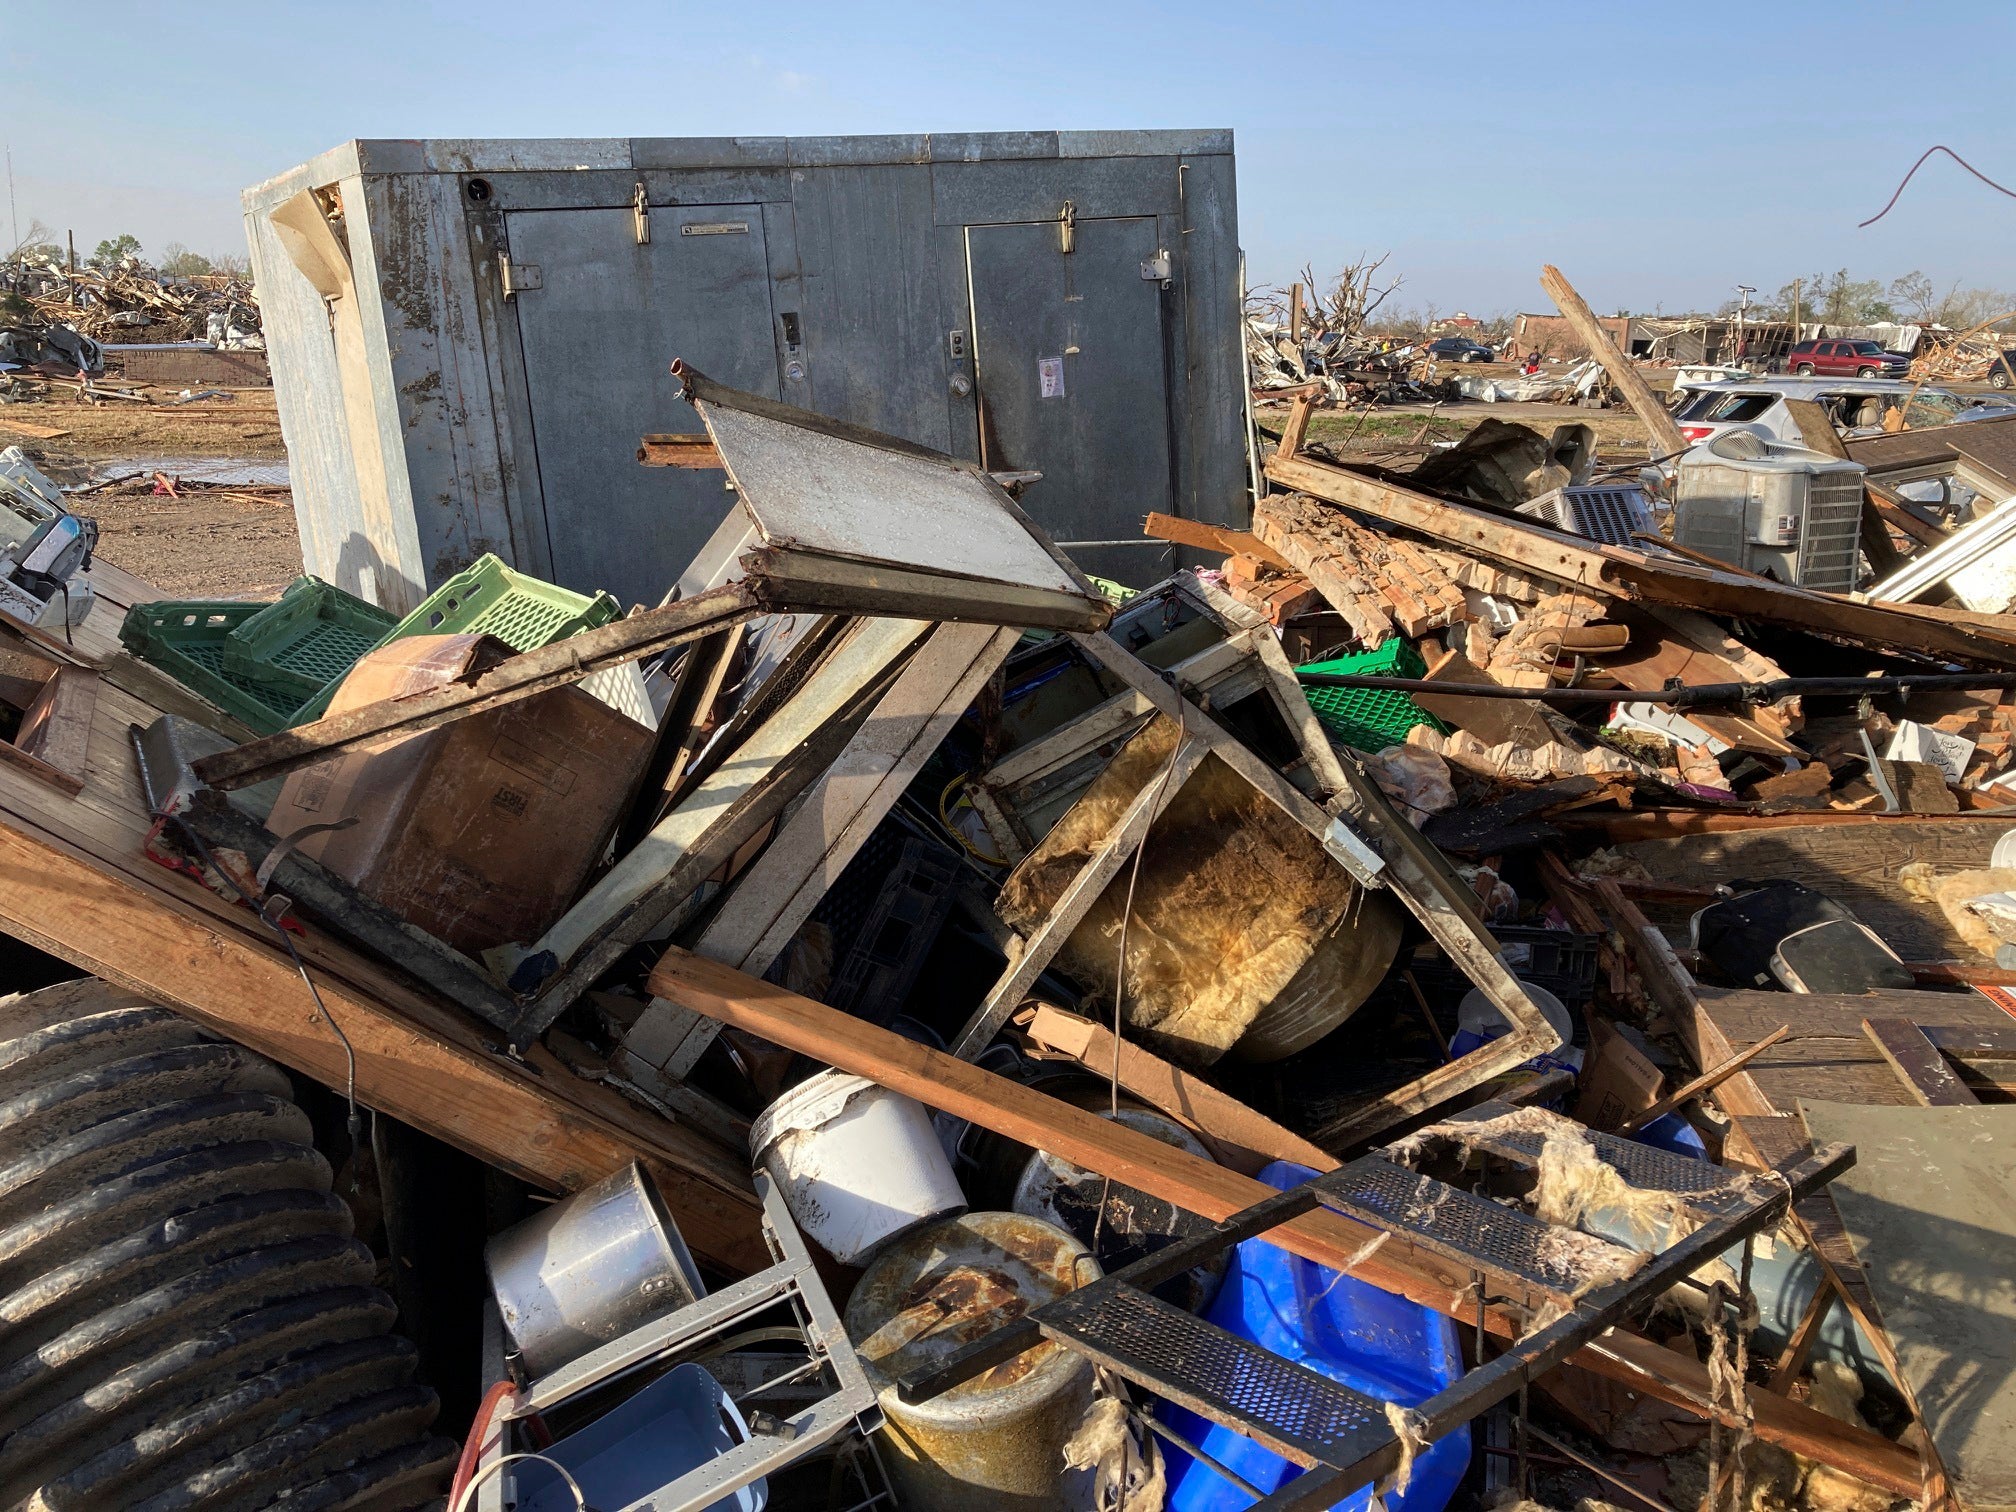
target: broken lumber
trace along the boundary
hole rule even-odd
[[[1017,1140],[1216,1221],[1276,1195],[1273,1188],[1113,1122],[799,995],[674,947],[659,963],[648,984],[654,994]],[[1269,1233],[1270,1243],[1466,1322],[1476,1322],[1480,1311],[1469,1274],[1396,1236],[1362,1259],[1358,1253],[1375,1231],[1333,1212],[1317,1212],[1292,1220]],[[1916,1456],[1884,1438],[1782,1398],[1761,1396],[1753,1403],[1755,1435],[1904,1495],[1915,1495],[1920,1482]],[[1691,1410],[1717,1417],[1704,1364],[1615,1328],[1571,1357],[1570,1362]],[[1500,1308],[1481,1308],[1485,1331],[1514,1338],[1525,1324]]]
[[[693,1250],[739,1273],[766,1264],[757,1201],[739,1162],[707,1139],[634,1108],[610,1090],[575,1077],[541,1049],[518,1061],[488,1043],[488,1031],[395,982],[362,985],[323,966],[312,935],[303,947],[322,998],[355,1050],[358,1100],[551,1192],[578,1190],[638,1158],[648,1163]],[[0,826],[0,925],[8,933],[340,1091],[347,1079],[344,1049],[317,1012],[285,951],[212,919],[185,900],[101,869],[67,846],[37,838],[16,821]]]
[[[1101,1077],[1116,1076],[1119,1087],[1193,1128],[1226,1166],[1253,1176],[1273,1161],[1289,1161],[1321,1171],[1335,1168],[1336,1158],[1195,1076],[1124,1040],[1117,1040],[1110,1029],[1095,1021],[1034,1001],[1013,1022],[1036,1048],[1072,1061]]]
[[[1618,390],[1650,432],[1654,455],[1670,455],[1686,451],[1689,445],[1669,411],[1658,400],[1630,358],[1619,349],[1583,299],[1557,267],[1544,265],[1539,280],[1585,348],[1600,362]]]
[[[1249,532],[1151,511],[1144,521],[1144,535],[1227,556],[1248,555],[1280,571],[1293,571],[1289,562]]]
[[[1957,611],[1943,612],[1916,605],[1872,604],[1592,541],[1431,496],[1308,457],[1276,455],[1265,466],[1270,480],[1321,500],[1382,519],[1391,525],[1563,584],[1587,588],[1615,599],[1636,600],[1773,623],[1884,647],[1900,647],[1979,666],[2016,668],[2016,619]],[[1295,520],[1303,507],[1271,494],[1255,505],[1256,532],[1265,539],[1264,519]]]

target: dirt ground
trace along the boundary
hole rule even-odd
[[[173,494],[165,492],[149,471],[120,465],[137,459],[224,458],[268,463],[286,458],[271,389],[233,390],[234,398],[179,405],[110,402],[94,407],[59,397],[47,403],[0,406],[0,447],[19,444],[42,471],[71,488],[131,471],[139,474],[76,499],[74,510],[99,520],[103,556],[154,583],[167,596],[213,598],[274,597],[303,568],[291,497],[285,490],[245,490],[181,481],[168,469]]]

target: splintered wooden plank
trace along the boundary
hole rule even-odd
[[[1292,571],[1288,562],[1251,533],[1195,520],[1151,512],[1144,521],[1144,535],[1227,556],[1242,555],[1253,557],[1278,570]]]
[[[1927,1107],[1976,1105],[1979,1101],[1948,1064],[1937,1047],[1918,1026],[1907,1019],[1873,1017],[1862,1020],[1863,1031],[1913,1097]]]

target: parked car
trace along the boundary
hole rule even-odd
[[[1784,403],[1787,398],[1818,401],[1827,411],[1839,432],[1851,435],[1880,430],[1885,409],[1908,403],[1907,420],[1918,428],[2012,413],[2009,401],[1929,386],[1919,388],[1913,398],[1913,385],[1892,379],[1836,379],[1774,377],[1676,386],[1675,419],[1690,445],[1702,444],[1731,429],[1748,429],[1771,441],[1800,445],[1801,435]]]
[[[1451,336],[1439,339],[1429,344],[1426,350],[1430,356],[1438,360],[1462,363],[1474,363],[1494,361],[1497,353],[1491,346],[1468,337]]]
[[[1908,371],[1910,359],[1906,354],[1887,351],[1871,339],[1823,339],[1798,342],[1790,348],[1785,359],[1786,371],[1797,376],[1901,377]]]
[[[1987,381],[1995,387],[2003,389],[2012,388],[2012,372],[2016,372],[2016,348],[2005,349],[1993,364],[1987,376]]]

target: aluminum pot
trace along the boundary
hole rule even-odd
[[[484,1260],[506,1330],[532,1378],[542,1376],[652,1319],[692,1304],[705,1294],[694,1261],[641,1166],[634,1163],[490,1239]]]

